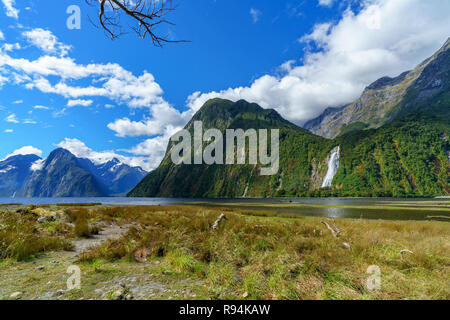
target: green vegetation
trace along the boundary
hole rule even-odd
[[[265,213],[226,208],[214,208],[161,206],[157,207],[122,207],[95,211],[98,217],[109,219],[113,209],[115,217],[120,216],[122,222],[131,221],[138,223],[120,239],[111,241],[87,251],[80,256],[79,262],[90,263],[97,261],[139,263],[158,262],[161,272],[179,277],[194,277],[205,282],[202,295],[207,298],[228,299],[247,297],[253,299],[396,299],[404,298],[421,299],[446,299],[450,298],[448,270],[450,262],[445,243],[448,239],[449,225],[445,223],[413,222],[397,222],[341,220],[337,223],[343,231],[341,238],[334,238],[317,218],[274,217],[270,212]],[[370,292],[365,288],[366,268],[374,263],[382,269],[383,285],[379,292]],[[218,230],[213,231],[211,225],[225,209],[227,218],[220,225]],[[404,255],[401,251],[406,248],[415,254]],[[345,248],[343,242],[350,243],[350,249]]]
[[[41,225],[36,224],[37,217],[29,213],[29,209],[25,209],[23,213],[0,212],[0,259],[12,259],[20,261],[26,260],[43,252],[53,250],[70,250],[72,247],[71,243],[65,239],[69,232],[67,227],[49,222]]]
[[[7,298],[14,291],[24,292],[24,298],[52,297],[45,294],[65,287],[66,271],[69,265],[77,264],[82,270],[82,288],[54,296],[64,299],[107,299],[113,297],[118,284],[125,282],[125,290],[139,299],[318,299],[450,299],[450,258],[448,252],[450,225],[444,222],[399,222],[356,220],[341,220],[335,221],[342,231],[340,238],[334,238],[319,219],[286,214],[277,216],[269,206],[265,211],[242,210],[237,208],[214,208],[198,206],[137,206],[117,207],[113,206],[67,208],[62,212],[55,206],[44,210],[40,207],[32,209],[39,212],[59,212],[61,216],[55,221],[38,223],[35,215],[4,212],[0,214],[0,297]],[[81,252],[61,252],[72,249],[70,241],[85,241],[75,235],[71,222],[84,218],[91,225],[98,223],[121,226],[127,230],[120,238],[103,241]],[[381,268],[381,290],[369,291],[366,287],[367,267],[375,264]],[[225,213],[227,218],[220,223],[217,231],[211,228],[220,213]],[[404,248],[412,252],[401,253]]]
[[[450,164],[446,150],[450,150],[448,139],[450,137],[449,108],[441,110],[439,117],[422,113],[414,113],[376,130],[362,131],[356,134],[345,135],[338,138],[337,142],[341,147],[341,155],[340,168],[334,179],[333,184],[338,188],[332,193],[342,196],[391,196],[395,197],[434,196],[450,193]]]
[[[256,128],[280,128],[280,170],[275,176],[259,176],[259,166],[247,165],[186,165],[174,166],[168,153],[158,168],[147,176],[129,195],[137,197],[146,196],[177,197],[274,197],[300,196],[315,197],[340,196],[371,196],[416,197],[446,195],[450,193],[450,165],[446,151],[450,150],[448,140],[450,136],[450,103],[446,100],[440,100],[428,108],[426,113],[410,113],[402,118],[380,128],[355,132],[361,125],[356,122],[348,127],[348,133],[333,140],[318,137],[286,121],[273,110],[264,110],[256,105],[240,101],[234,104],[228,100],[213,99],[205,104],[186,127],[190,131],[194,120],[202,120],[205,128],[216,127],[223,131],[227,128]],[[333,188],[321,189],[321,184],[328,168],[328,158],[331,150],[337,145],[341,147],[340,168],[333,182]]]

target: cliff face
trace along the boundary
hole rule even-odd
[[[304,127],[314,133],[329,138],[333,138],[341,134],[353,131],[372,128],[377,128],[403,114],[432,105],[441,100],[450,99],[450,38],[439,51],[419,65],[412,71],[406,72],[395,78],[384,77],[374,82],[366,88],[359,99],[353,103],[342,108],[328,109],[321,116],[306,123]]]

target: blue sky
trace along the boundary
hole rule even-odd
[[[44,157],[59,145],[77,154],[100,162],[115,156],[132,165],[140,165],[149,170],[157,166],[163,155],[170,135],[183,126],[207,99],[218,96],[234,100],[242,98],[279,111],[286,118],[299,124],[320,114],[326,107],[343,105],[357,98],[367,84],[384,75],[392,76],[411,68],[438,49],[450,34],[449,2],[444,0],[400,0],[396,1],[372,0],[359,1],[305,0],[270,1],[264,0],[183,0],[169,19],[177,25],[169,28],[171,38],[192,40],[188,43],[171,44],[158,48],[130,33],[112,41],[90,22],[89,18],[96,22],[96,8],[87,6],[82,0],[52,0],[28,1],[0,0],[0,159],[12,153],[36,153]],[[82,23],[80,30],[68,30],[66,8],[75,4],[81,8]]]

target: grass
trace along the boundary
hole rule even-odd
[[[147,281],[154,279],[168,281],[171,288],[188,279],[202,284],[195,287],[196,297],[203,299],[442,299],[450,299],[450,225],[445,222],[433,222],[362,220],[341,219],[336,221],[342,232],[341,238],[334,238],[322,224],[320,219],[287,214],[276,215],[270,211],[254,211],[235,208],[216,208],[196,206],[106,206],[89,208],[85,207],[65,208],[62,220],[36,225],[35,217],[4,213],[0,217],[0,224],[12,226],[0,229],[0,253],[2,258],[12,258],[20,260],[34,254],[68,249],[63,243],[69,239],[86,236],[86,232],[91,234],[98,222],[133,226],[119,239],[105,242],[80,254],[77,262],[82,268],[90,288],[94,288],[107,278],[114,279],[124,276],[140,276]],[[371,292],[366,288],[367,268],[371,265],[377,265],[381,270],[381,290]],[[216,230],[212,230],[212,225],[223,211],[227,217]],[[2,244],[6,241],[16,244],[20,251],[12,251]],[[89,297],[93,294],[83,289],[77,296]],[[412,250],[413,254],[400,252],[404,249]],[[161,297],[178,297],[172,293]],[[350,250],[344,246],[343,242],[350,244]],[[68,227],[73,222],[73,230]],[[29,254],[21,254],[21,249]]]
[[[43,252],[54,250],[70,250],[72,247],[71,243],[65,239],[64,235],[67,231],[64,227],[56,226],[56,224],[50,225],[49,223],[43,224],[41,229],[36,222],[36,217],[31,215],[13,214],[4,212],[0,214],[0,259],[14,259],[20,261],[26,260]]]
[[[132,229],[119,240],[109,242],[99,247],[89,250],[80,257],[80,262],[87,262],[97,259],[134,261],[135,252],[146,252],[148,259],[161,259],[166,271],[182,274],[192,274],[209,283],[207,296],[224,299],[245,296],[254,299],[364,299],[368,298],[387,299],[413,298],[420,299],[450,299],[449,283],[449,225],[445,223],[427,222],[398,222],[355,220],[339,220],[338,225],[343,231],[342,237],[336,240],[321,224],[319,219],[288,216],[278,217],[264,213],[228,209],[227,218],[216,232],[210,228],[221,211],[209,208],[162,206],[158,207],[119,207],[96,210],[96,214],[104,219],[121,217],[122,221],[135,221],[139,226]],[[365,286],[367,267],[375,264],[381,268],[383,276],[382,290],[370,293]],[[415,254],[401,254],[401,250],[406,248]],[[344,248],[343,241],[351,244],[351,249]]]

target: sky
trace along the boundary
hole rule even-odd
[[[210,98],[221,97],[235,101],[242,99],[275,109],[285,118],[299,125],[319,115],[325,108],[344,105],[357,99],[367,85],[383,76],[394,76],[412,68],[439,49],[450,35],[450,0],[279,0],[181,0],[168,18],[174,25],[161,27],[159,31],[174,40],[190,40],[183,43],[168,44],[161,48],[156,47],[147,39],[140,39],[126,26],[132,22],[123,18],[126,33],[114,41],[108,38],[97,23],[98,8],[87,5],[83,0],[0,0],[0,160],[12,155],[33,153],[45,158],[56,147],[66,148],[76,155],[100,163],[116,157],[128,164],[150,170],[156,168],[163,157],[170,136],[183,127],[197,110]],[[67,8],[77,4],[81,14],[81,29],[69,29]]]

